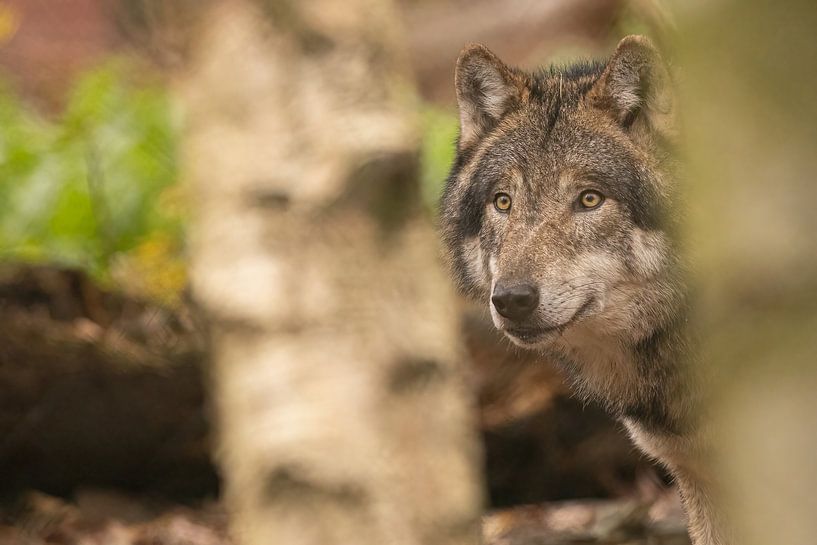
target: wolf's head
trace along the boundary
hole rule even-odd
[[[506,66],[486,48],[477,45],[466,48],[459,57],[456,70],[456,89],[460,112],[458,152],[441,204],[443,235],[462,289],[488,303],[495,326],[522,346],[544,345],[563,335],[581,330],[636,339],[649,334],[653,322],[664,316],[677,291],[671,278],[674,265],[667,229],[672,190],[669,148],[673,133],[672,98],[668,72],[652,45],[644,38],[632,36],[622,40],[609,62],[584,64],[530,74]]]

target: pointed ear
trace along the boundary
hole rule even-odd
[[[605,111],[637,140],[658,136],[665,139],[672,139],[675,133],[675,101],[669,72],[656,49],[647,38],[640,36],[627,36],[620,41],[616,50],[599,79],[588,93],[590,99],[595,106]]]
[[[459,145],[460,149],[468,146],[494,127],[504,115],[520,104],[525,87],[524,77],[507,66],[483,45],[471,45],[462,51],[457,61],[455,83],[460,116],[460,134]]]

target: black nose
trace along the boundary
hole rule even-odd
[[[530,316],[538,304],[539,300],[538,290],[533,286],[525,284],[518,284],[509,286],[497,284],[494,288],[491,300],[498,313],[504,317],[516,321],[520,321]]]

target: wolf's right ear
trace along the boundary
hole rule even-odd
[[[515,72],[507,66],[487,48],[481,45],[470,45],[462,51],[457,61],[455,76],[455,85],[460,117],[460,134],[459,145],[460,149],[465,148],[494,127],[503,116],[519,104],[525,90],[525,83],[521,75]]]
[[[675,101],[670,74],[657,49],[647,38],[640,36],[627,36],[621,40],[602,74],[588,94],[594,105],[609,114],[637,140],[642,140],[654,134],[660,134],[666,138],[671,138],[675,133]]]

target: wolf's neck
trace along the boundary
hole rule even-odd
[[[688,344],[684,325],[685,317],[679,312],[650,328],[645,329],[634,339],[621,334],[603,332],[589,324],[566,333],[557,344],[559,354],[579,394],[586,398],[599,402],[618,418],[631,420],[648,429],[674,434],[683,433],[691,422],[695,395],[688,374],[686,348]]]
[[[733,542],[723,537],[728,530],[713,503],[714,484],[708,465],[711,430],[696,418],[701,396],[695,386],[701,378],[693,375],[690,357],[685,305],[680,305],[663,314],[666,320],[657,320],[637,338],[607,334],[589,324],[564,335],[558,345],[563,362],[580,394],[599,402],[623,422],[633,440],[641,450],[664,465],[673,475],[678,484],[689,519],[689,526],[694,544],[721,545]]]

